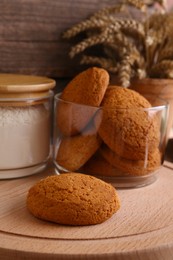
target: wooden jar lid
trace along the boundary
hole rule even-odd
[[[45,77],[27,75],[9,74],[0,74],[0,98],[2,93],[3,93],[2,97],[4,98],[6,97],[10,97],[10,93],[12,97],[21,97],[22,95],[26,97],[28,95],[25,93],[29,93],[30,96],[31,94],[32,93],[40,93],[48,91],[53,88],[54,88],[56,84],[55,80]],[[34,95],[32,96],[36,96],[38,95]]]
[[[1,106],[25,106],[38,104],[43,102],[44,98],[50,96],[49,91],[49,90],[53,89],[56,84],[55,80],[54,80],[50,78],[38,76],[25,75],[11,74],[0,74],[0,94]],[[27,102],[29,98],[32,102]]]

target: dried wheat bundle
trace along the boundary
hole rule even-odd
[[[156,78],[154,77],[159,78],[173,78],[173,60],[164,60],[159,63],[155,64],[152,68],[150,72],[150,76]]]
[[[161,51],[160,52],[158,60],[160,62],[163,60],[169,60],[167,59],[173,60],[173,46],[172,48],[173,45],[167,48],[165,48]]]
[[[173,62],[173,14],[169,13],[170,14],[155,14],[149,18],[146,22],[148,23],[148,28],[146,45],[146,49],[148,54],[148,58],[147,62],[148,72],[147,71],[148,76],[153,77],[161,77],[172,78],[170,71],[173,69],[171,59]]]
[[[94,18],[94,19],[87,20],[80,23],[70,29],[65,32],[64,31],[63,38],[69,39],[84,31],[88,30],[86,29],[90,29],[90,30],[95,28],[99,28],[99,29],[103,27],[105,24],[105,22],[99,19]]]
[[[162,61],[163,60],[173,60],[173,24],[172,27],[172,33],[169,34],[169,37],[168,35],[165,41],[165,43],[161,50],[160,50],[158,58],[158,62]]]
[[[157,77],[167,77],[172,78],[173,64],[173,14],[169,13],[156,12],[148,16],[147,11],[148,5],[152,5],[156,2],[160,4],[160,6],[165,7],[165,2],[161,0],[156,1],[152,0],[148,0],[145,2],[141,0],[124,0],[123,2],[111,7],[107,7],[97,12],[87,19],[76,25],[64,32],[63,37],[67,39],[71,39],[81,33],[84,33],[83,40],[72,46],[69,54],[72,59],[77,55],[81,55],[81,64],[94,65],[98,65],[106,69],[110,72],[115,74],[119,79],[123,87],[128,87],[132,78]],[[145,19],[143,20],[136,19],[136,17],[132,17],[133,12],[132,11],[133,8],[142,14]],[[102,53],[98,53],[98,46],[101,46]],[[87,52],[92,48],[94,55]]]
[[[122,12],[124,9],[124,5],[120,4],[116,4],[118,5],[106,7],[100,10],[93,14],[93,17],[92,15],[91,19],[94,18],[98,18],[112,14],[116,14]]]
[[[93,65],[97,64],[104,68],[108,70],[112,73],[117,73],[117,72],[119,69],[119,64],[117,61],[115,64],[114,60],[111,59],[91,56],[88,56],[84,55],[81,60],[81,64],[91,64],[89,65],[93,64]]]

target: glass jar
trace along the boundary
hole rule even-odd
[[[37,173],[45,168],[50,155],[50,145],[51,129],[52,109],[53,93],[51,90],[55,85],[55,81],[46,77],[42,77],[22,75],[0,74],[0,153],[0,179],[17,178]]]

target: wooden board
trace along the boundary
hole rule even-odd
[[[9,73],[18,73],[44,75],[56,78],[73,76],[78,71],[84,69],[77,64],[76,60],[71,60],[68,55],[70,44],[69,42],[62,39],[62,33],[73,25],[85,19],[99,9],[108,6],[115,4],[115,1],[111,0],[47,0],[17,0],[13,1],[9,0],[0,0],[0,72]]]
[[[40,259],[44,260],[51,259],[93,259],[144,260],[148,259],[165,260],[173,260],[173,169],[173,164],[167,163],[160,171],[156,182],[143,188],[118,190],[122,206],[118,213],[107,221],[99,225],[79,227],[72,227],[60,225],[39,220],[34,217],[27,211],[25,202],[28,189],[37,181],[50,174],[54,174],[54,169],[50,168],[42,173],[28,177],[14,180],[5,180],[0,182],[0,259],[6,260],[9,259]]]

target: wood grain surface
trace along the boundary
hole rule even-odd
[[[136,189],[122,189],[118,190],[121,201],[121,209],[107,221],[99,225],[75,227],[65,226],[39,220],[32,216],[28,211],[26,207],[26,197],[28,189],[37,181],[46,176],[55,173],[52,167],[39,174],[24,178],[11,180],[4,180],[0,182],[0,259],[6,260],[9,259],[41,259],[45,260],[50,259],[107,259],[130,260],[173,260],[173,206],[173,164],[169,163],[165,165],[160,171],[156,182],[148,186]]]
[[[111,0],[62,0],[64,1],[56,0],[1,0],[0,3],[0,72],[32,74],[51,76],[56,78],[61,77],[71,77],[78,71],[83,69],[82,65],[80,68],[76,60],[70,60],[68,54],[70,45],[69,42],[63,40],[61,36],[63,31],[69,28],[80,21],[85,19],[97,10],[105,6],[115,4],[115,1]]]

